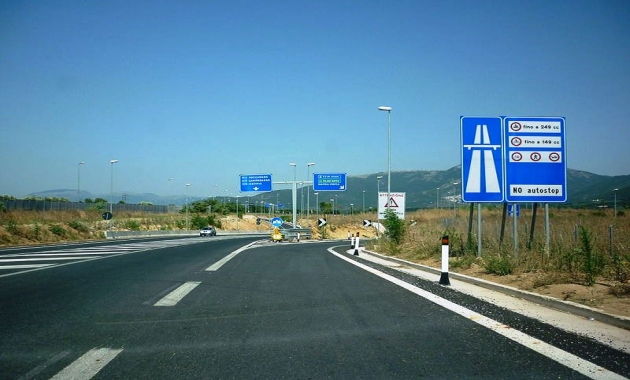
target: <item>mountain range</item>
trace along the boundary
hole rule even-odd
[[[391,192],[406,192],[406,209],[445,207],[461,199],[461,165],[445,170],[393,171],[391,181]],[[619,207],[626,207],[630,202],[630,175],[614,176],[599,175],[583,171],[567,169],[568,202],[563,205],[577,207],[613,207],[615,196]],[[316,208],[316,201],[334,203],[337,209],[348,211],[352,208],[355,212],[377,207],[377,191],[387,191],[387,174],[382,172],[364,175],[347,176],[347,191],[309,193],[306,186],[298,186],[298,204],[306,208],[308,198],[312,209]],[[127,203],[149,202],[158,205],[174,204],[178,205],[211,197],[202,195],[190,196],[181,195],[163,196],[151,193],[114,193],[115,202],[123,200]],[[267,193],[240,193],[239,203],[259,204],[263,202],[283,205],[289,209],[292,200],[291,189],[289,185],[274,186],[274,191]],[[28,194],[32,197],[55,197],[76,200],[77,189],[57,189]],[[109,194],[92,194],[86,191],[81,191],[81,199],[92,198],[109,199]],[[221,200],[234,201],[234,197],[216,196]]]

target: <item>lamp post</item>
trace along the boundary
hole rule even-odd
[[[110,159],[110,213],[113,213],[113,167],[115,163],[119,162],[120,161],[116,159],[112,159],[111,161]]]
[[[614,216],[616,219],[617,215],[617,193],[619,189],[618,188],[614,188],[616,189],[613,189],[614,195]]]
[[[388,127],[387,140],[388,160],[387,158],[388,166],[388,172],[387,177],[388,175],[387,190],[387,201],[386,205],[390,206],[389,205],[390,200],[391,184],[391,125],[390,121],[391,113],[392,108],[388,106],[381,106],[377,109],[381,111],[386,111],[388,114]]]
[[[332,213],[334,216],[335,212],[335,206],[334,199],[330,199],[330,200],[332,204]]]
[[[297,224],[296,218],[297,210],[297,191],[296,170],[297,164],[295,163],[289,163],[289,165],[293,167],[294,175],[294,177],[292,189],[292,220],[293,228],[296,228]]]
[[[188,214],[189,204],[188,191],[188,187],[192,185],[190,183],[186,183],[186,222],[186,231],[190,230],[189,229],[189,223]]]
[[[316,197],[316,207],[317,217],[319,220],[319,202],[318,197],[319,193],[317,192],[316,192],[314,194]]]
[[[438,186],[436,194],[436,209],[439,209],[439,192],[440,188]]]
[[[453,184],[453,193],[454,217],[455,219],[457,216],[456,210],[457,198],[456,200],[457,190],[456,186],[460,183],[456,182],[454,183]]]
[[[311,185],[309,181],[310,175],[310,167],[315,165],[315,163],[311,162],[307,164],[307,177],[306,181],[307,185],[307,221],[308,219],[310,224],[310,193]]]
[[[350,205],[350,214],[352,217],[353,213],[353,208],[354,204],[352,202]]]
[[[81,162],[79,163],[78,164],[78,177],[77,194],[77,201],[79,204],[80,200],[80,169],[82,165],[85,165],[85,162]]]
[[[362,213],[365,214],[365,190],[363,190],[362,193]]]
[[[376,233],[377,239],[379,235],[380,223],[380,216],[379,212],[380,200],[380,180],[384,177],[382,176],[377,176],[377,206],[376,210],[377,214],[377,222],[378,226],[376,229]]]

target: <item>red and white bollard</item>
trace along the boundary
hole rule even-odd
[[[439,282],[440,285],[450,285],[449,276],[449,238],[447,234],[441,238],[442,244],[442,253],[441,274]]]

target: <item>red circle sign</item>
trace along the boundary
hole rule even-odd
[[[535,152],[530,155],[531,160],[537,162],[538,160],[539,162],[542,157],[540,153],[536,152]]]
[[[512,145],[515,146],[520,146],[522,144],[522,140],[518,137],[513,137],[511,140]]]
[[[510,124],[510,129],[513,131],[520,131],[522,127],[520,123],[516,122],[514,122]]]
[[[557,162],[560,158],[560,154],[556,152],[553,152],[549,154],[549,159],[554,162]]]
[[[522,154],[519,152],[516,152],[512,153],[511,157],[513,161],[520,161],[522,158]]]

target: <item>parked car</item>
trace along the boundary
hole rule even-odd
[[[214,227],[210,226],[209,226],[201,229],[199,233],[200,236],[216,236],[216,230]]]

